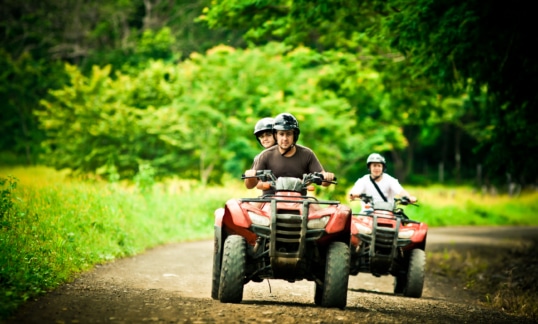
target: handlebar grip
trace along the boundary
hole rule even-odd
[[[313,174],[316,176],[320,177],[321,179],[325,181],[325,180],[324,176],[322,172],[314,172]],[[332,181],[337,181],[337,177],[334,177]]]

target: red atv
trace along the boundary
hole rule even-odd
[[[364,203],[364,207],[361,213],[353,214],[351,245],[351,258],[350,275],[356,275],[360,272],[370,273],[377,277],[384,275],[390,275],[395,276],[394,293],[417,298],[421,297],[424,281],[426,239],[428,226],[421,222],[410,220],[399,206],[412,204],[407,197],[396,198],[394,203],[380,201],[374,203],[371,196],[363,195],[359,197]]]
[[[271,170],[258,170],[255,177],[261,180],[256,188],[265,190],[273,189],[275,193],[262,195],[258,198],[229,199],[224,207],[215,211],[215,223],[214,252],[211,297],[225,303],[238,303],[242,301],[244,285],[250,281],[260,282],[264,279],[281,279],[292,283],[299,280],[315,281],[315,304],[324,307],[346,308],[350,258],[349,243],[352,213],[350,208],[337,201],[319,200],[312,196],[306,195],[307,191],[314,190],[314,184],[321,185],[324,176],[320,173],[305,174],[302,179],[287,177],[276,178]]]

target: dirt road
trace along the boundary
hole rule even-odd
[[[426,277],[423,297],[419,299],[397,297],[392,294],[392,277],[376,277],[362,273],[350,278],[347,306],[344,310],[319,308],[314,305],[314,283],[304,281],[293,283],[275,280],[246,284],[244,291],[244,298],[242,304],[223,304],[210,298],[212,258],[212,241],[203,241],[168,245],[153,249],[141,255],[100,266],[41,298],[24,305],[15,316],[4,323],[248,323],[532,323],[529,319],[510,316],[485,307],[479,303],[477,297],[465,290],[462,283],[454,282],[447,278],[431,275]],[[474,248],[509,251],[503,248],[538,237],[538,227],[465,227],[461,228],[435,228],[429,230],[427,251]]]

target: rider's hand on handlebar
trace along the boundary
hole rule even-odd
[[[407,196],[408,200],[412,203],[416,203],[417,202],[417,198],[414,196]]]
[[[244,183],[248,190],[249,189],[256,187],[258,180],[256,177],[256,170],[252,169],[248,170],[246,170],[243,178],[245,179],[244,182]]]
[[[323,180],[327,182],[329,182],[333,181],[335,177],[334,178],[334,173],[328,172],[321,172],[323,176]]]
[[[244,174],[245,177],[255,177],[256,175],[256,170],[252,169],[248,169],[250,170],[246,170]]]

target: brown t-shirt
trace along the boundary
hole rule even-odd
[[[304,173],[322,172],[323,168],[315,154],[311,149],[300,145],[295,145],[296,151],[294,155],[290,157],[285,157],[280,154],[277,144],[276,145],[261,152],[254,161],[253,169],[258,170],[271,170],[276,177],[288,177],[303,178]],[[273,191],[264,191],[264,194],[273,193]]]

